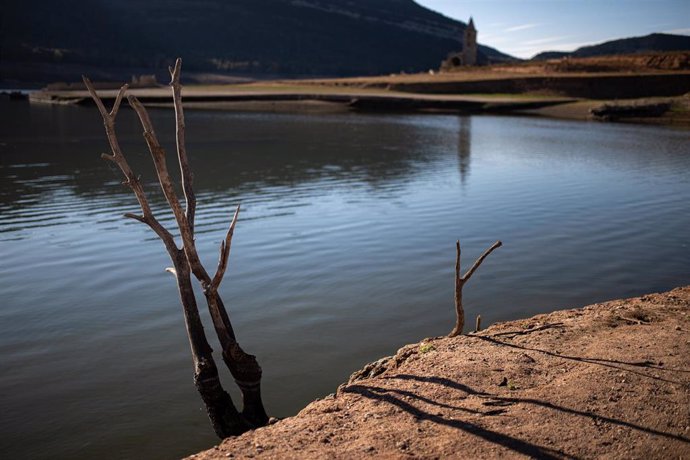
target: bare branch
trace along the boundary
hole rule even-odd
[[[107,138],[111,147],[112,155],[106,154],[101,155],[103,158],[116,164],[124,175],[126,180],[125,182],[133,191],[141,208],[144,220],[142,222],[146,223],[162,240],[171,256],[178,250],[173,237],[157,220],[151,210],[147,199],[138,177],[133,172],[121,151],[115,130],[114,118],[117,111],[116,107],[119,107],[119,102],[116,101],[112,114],[107,111],[91,82],[87,77],[82,77],[88,91],[96,104],[103,119]],[[128,86],[124,85],[118,94],[118,100],[122,98]]]
[[[456,262],[455,267],[456,279],[460,280],[462,279],[461,274],[461,249],[459,240],[456,240]]]
[[[103,103],[100,97],[98,97],[91,81],[86,76],[82,76],[83,81],[88,91],[95,102],[101,115],[106,123],[109,122],[113,122],[119,109],[121,101],[128,88],[127,84],[123,85],[120,89],[116,97],[112,110],[108,112]]]
[[[178,157],[184,182],[183,187],[187,201],[187,215],[183,212],[167,168],[165,152],[157,138],[147,111],[136,97],[129,95],[128,100],[136,112],[144,129],[144,135],[151,154],[161,187],[178,224],[183,243],[183,252],[189,267],[203,288],[213,325],[222,347],[224,359],[235,379],[242,382],[253,382],[248,386],[240,385],[245,403],[243,414],[247,419],[255,419],[263,425],[268,419],[265,414],[258,389],[261,375],[260,367],[252,360],[240,359],[231,351],[239,347],[229,317],[217,290],[224,274],[230,247],[230,242],[236,221],[235,217],[221,248],[220,270],[212,280],[199,258],[193,236],[193,228],[195,200],[191,185],[192,176],[187,161],[186,152],[184,148],[184,122],[182,117],[179,81],[180,60],[172,71],[175,103],[178,108]]]
[[[184,247],[179,249],[169,231],[158,222],[152,213],[139,178],[133,173],[120,149],[114,126],[114,121],[127,87],[123,86],[117,96],[112,111],[108,113],[90,81],[84,77],[84,82],[102,116],[112,155],[104,154],[103,158],[116,164],[125,176],[125,183],[133,190],[142,209],[142,216],[127,212],[124,216],[147,224],[163,242],[175,266],[166,270],[175,275],[185,318],[185,323],[193,357],[195,372],[194,378],[197,388],[203,399],[215,431],[221,438],[242,433],[254,425],[265,424],[268,420],[261,403],[258,380],[261,376],[260,366],[251,362],[247,365],[233,356],[230,363],[239,365],[245,374],[256,377],[257,382],[249,390],[241,387],[245,401],[245,411],[249,410],[247,415],[238,413],[230,397],[222,388],[212,354],[212,350],[207,341],[199,315],[190,277],[190,268],[197,267],[210,283],[210,278],[199,261],[188,221],[181,209],[166,167],[165,153],[157,139],[147,112],[134,96],[129,95],[128,100],[137,113],[144,128],[144,135],[155,165],[159,181],[170,206],[174,213],[182,236]],[[211,293],[215,308],[209,307],[214,318],[214,326],[220,325],[224,334],[224,355],[230,356],[228,344],[238,346],[221,300],[215,291]]]
[[[218,267],[211,284],[211,289],[217,290],[222,280],[226,270],[230,251],[233,234],[240,210],[240,205],[238,205],[225,239],[221,244],[220,251],[220,258],[218,263]]]
[[[137,113],[139,117],[146,136],[151,136],[156,143],[158,143],[153,126],[147,111],[138,99],[133,94],[128,94],[127,97],[129,103],[132,107]]]
[[[123,216],[127,218],[133,219],[138,221],[142,223],[147,223],[147,221],[145,217],[131,213],[125,213]]]
[[[181,93],[182,88],[180,79],[182,60],[178,57],[174,68],[169,68],[171,76],[171,80],[170,85],[172,89],[175,113],[176,117],[176,143],[179,166],[181,173],[183,192],[185,197],[186,207],[185,212],[190,230],[191,234],[194,235],[196,199],[193,187],[193,174],[190,167],[186,149],[184,112],[182,104]]]
[[[478,268],[488,255],[496,249],[502,246],[502,241],[497,241],[488,249],[476,260],[474,264],[466,273],[462,278],[463,282],[469,281],[468,280]]]
[[[86,76],[82,76],[82,79],[87,89],[95,103],[105,123],[106,122],[112,119],[109,114],[100,98],[97,94],[90,80]]]
[[[454,299],[456,315],[456,323],[453,329],[449,335],[451,337],[461,334],[464,327],[465,319],[462,297],[462,290],[465,282],[461,275],[461,249],[459,240],[456,240],[456,251],[455,274],[455,282]]]
[[[148,113],[143,105],[132,95],[128,95],[128,100],[138,115],[144,130],[144,135],[151,153],[161,187],[178,224],[183,243],[184,252],[192,272],[202,285],[206,296],[214,327],[224,350],[228,350],[236,344],[234,333],[227,313],[217,292],[217,288],[223,276],[224,267],[215,277],[214,282],[204,267],[198,255],[193,236],[193,227],[195,200],[191,185],[191,172],[186,161],[186,152],[184,148],[184,124],[182,116],[179,83],[180,59],[172,71],[173,81],[172,83],[176,107],[180,109],[178,113],[178,154],[180,161],[188,213],[183,213],[176,193],[169,175],[164,151],[157,139]],[[230,245],[228,240],[221,249],[221,256],[226,260],[220,264],[225,267],[227,263],[227,255]],[[236,220],[231,225],[227,238],[231,238]]]
[[[449,335],[450,338],[461,334],[464,327],[465,317],[462,297],[463,295],[463,288],[466,283],[488,255],[503,244],[498,240],[478,258],[473,265],[464,276],[460,276],[461,270],[460,260],[461,256],[461,250],[459,240],[456,243],[455,285],[455,299],[456,323],[453,329]],[[479,330],[481,320],[478,316],[475,330]]]
[[[212,286],[212,279],[201,262],[195,244],[193,234],[186,215],[182,209],[168,171],[165,152],[157,138],[147,110],[135,96],[129,95],[128,100],[138,115],[144,131],[144,135],[154,162],[155,167],[161,187],[178,225],[182,239],[185,254],[189,262],[190,268],[205,290]],[[215,318],[227,318],[227,314],[214,316],[214,324],[217,330],[221,328],[230,328],[229,320],[224,320],[222,324],[215,324]]]
[[[109,115],[114,119],[117,115],[123,97],[128,88],[128,84],[124,84],[120,89],[116,97],[116,99]]]
[[[170,66],[168,68],[169,72],[171,76],[171,87],[174,81],[179,82],[181,71],[182,58],[177,58],[174,67]]]
[[[161,188],[174,215],[180,231],[185,254],[192,270],[197,277],[203,276],[208,285],[211,281],[210,277],[204,268],[199,258],[188,222],[181,206],[168,170],[165,151],[158,140],[147,110],[135,96],[128,94],[128,101],[137,114],[144,130],[144,136],[151,154]]]
[[[144,136],[152,156],[161,187],[169,204],[175,215],[181,228],[187,226],[182,223],[177,211],[181,212],[180,206],[168,170],[164,151],[157,138],[151,121],[148,112],[137,98],[132,95],[128,95],[128,100],[130,104],[136,112],[144,129]]]

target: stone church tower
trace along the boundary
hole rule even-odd
[[[471,16],[469,22],[464,32],[462,56],[462,65],[469,66],[473,66],[477,64],[477,31]]]
[[[477,31],[472,17],[471,16],[469,22],[463,33],[463,44],[462,51],[458,52],[450,53],[446,59],[441,64],[440,71],[444,72],[447,71],[459,70],[464,66],[474,66],[478,65]]]

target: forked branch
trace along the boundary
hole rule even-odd
[[[123,86],[118,93],[111,111],[107,111],[101,99],[88,79],[84,77],[84,82],[103,119],[112,154],[104,154],[103,157],[117,165],[125,176],[125,183],[133,190],[142,210],[142,216],[127,212],[125,216],[147,224],[163,241],[174,266],[168,269],[176,278],[181,301],[194,364],[194,378],[195,384],[205,404],[215,432],[222,438],[239,434],[254,426],[254,420],[249,422],[238,413],[230,397],[222,387],[213,357],[211,348],[207,341],[199,314],[191,282],[190,264],[184,251],[178,248],[171,233],[161,225],[152,212],[140,181],[131,169],[120,149],[115,130],[115,119],[127,87]],[[165,155],[157,140],[147,113],[133,96],[129,96],[130,103],[135,107],[145,128],[144,136],[151,151],[159,178],[167,199],[179,222],[186,224],[187,220],[181,212],[165,163]],[[190,235],[183,233],[189,226],[180,225],[184,241],[189,241]]]
[[[128,88],[127,84],[123,85],[118,92],[116,99],[110,112],[107,111],[100,97],[98,97],[92,83],[86,76],[82,76],[83,81],[88,91],[95,103],[105,123],[113,123],[117,115],[123,97]]]
[[[221,246],[219,267],[212,279],[204,267],[198,254],[194,239],[194,218],[196,202],[192,186],[192,175],[188,160],[184,143],[185,123],[182,109],[180,80],[181,62],[178,58],[174,68],[170,69],[172,79],[171,84],[176,112],[177,134],[177,154],[183,182],[183,190],[187,205],[186,212],[183,211],[168,172],[165,152],[157,138],[147,110],[133,95],[127,96],[130,104],[136,112],[144,129],[144,135],[151,154],[161,187],[178,225],[182,239],[184,253],[192,272],[201,284],[216,333],[223,349],[223,358],[243,393],[244,403],[243,417],[254,426],[260,426],[268,422],[260,396],[260,382],[262,371],[254,356],[245,353],[238,344],[228,314],[218,293],[218,289],[226,270],[231,242],[238,214],[236,213],[225,239]]]
[[[169,252],[177,249],[173,236],[160,223],[155,217],[152,212],[139,177],[133,172],[120,148],[115,129],[115,120],[123,98],[128,88],[126,84],[121,87],[117,95],[113,107],[109,113],[105,107],[102,100],[97,94],[93,85],[87,77],[83,77],[84,84],[95,103],[103,119],[107,138],[111,149],[111,154],[101,154],[103,158],[115,164],[121,171],[125,177],[125,184],[133,191],[142,211],[141,216],[130,213],[125,214],[125,217],[131,218],[148,225],[161,239]]]
[[[221,242],[220,251],[220,256],[217,269],[211,284],[211,289],[216,292],[224,276],[227,267],[231,245],[235,227],[240,211],[240,205],[238,205],[235,212],[225,239]]]
[[[202,284],[205,290],[211,286],[213,281],[201,262],[196,248],[192,229],[188,217],[182,209],[167,166],[166,154],[157,137],[147,110],[135,96],[129,94],[128,99],[130,104],[137,114],[144,130],[143,134],[152,157],[161,188],[176,220],[181,235],[184,251],[192,271]]]
[[[167,162],[165,156],[165,152],[158,140],[149,116],[147,111],[134,95],[129,94],[128,99],[130,104],[137,113],[144,128],[143,135],[149,148],[162,190],[166,199],[176,218],[183,220],[184,216],[179,203],[167,166]],[[185,243],[185,236],[183,233],[183,243]],[[185,224],[184,229],[188,228]]]
[[[464,327],[465,318],[462,297],[463,285],[467,282],[482,263],[494,250],[502,246],[502,241],[497,241],[489,248],[477,259],[469,270],[463,275],[461,275],[461,249],[459,239],[456,243],[455,283],[455,299],[456,321],[455,326],[449,335],[450,338],[461,334]]]

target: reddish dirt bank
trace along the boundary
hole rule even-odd
[[[454,338],[435,338],[401,348],[396,355],[366,366],[338,389],[337,393],[312,403],[296,416],[226,441],[219,446],[191,457],[198,459],[235,458],[495,458],[499,457],[667,459],[690,458],[690,286],[664,293],[597,304],[579,309],[560,311],[523,320],[495,324],[482,332]]]

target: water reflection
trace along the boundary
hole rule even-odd
[[[469,116],[462,116],[458,118],[459,128],[458,151],[460,178],[462,184],[465,185],[470,169],[471,143],[471,128],[472,118]]]
[[[199,194],[210,199],[254,195],[260,202],[274,198],[268,191],[299,187],[310,194],[310,184],[326,184],[330,187],[364,188],[394,198],[402,186],[437,158],[438,152],[424,148],[430,141],[424,127],[408,122],[403,129],[374,117],[343,115],[340,123],[323,122],[315,116],[253,115],[189,112],[187,126],[190,160],[196,172],[195,185]],[[0,106],[0,115],[15,121],[2,132],[0,180],[0,210],[15,218],[28,208],[35,208],[37,214],[30,213],[29,220],[41,214],[41,204],[56,199],[55,192],[91,199],[94,206],[106,206],[105,200],[112,199],[111,205],[118,208],[132,202],[129,191],[120,185],[120,174],[113,165],[104,163],[98,156],[107,146],[97,112],[90,108],[45,107],[3,102]],[[163,204],[145,146],[140,136],[140,128],[131,111],[123,110],[118,119],[118,133],[124,151],[136,172],[141,174],[154,206]],[[153,110],[152,117],[160,138],[168,141],[169,161],[174,162],[174,146],[169,143],[174,137],[174,124],[169,112]]]

